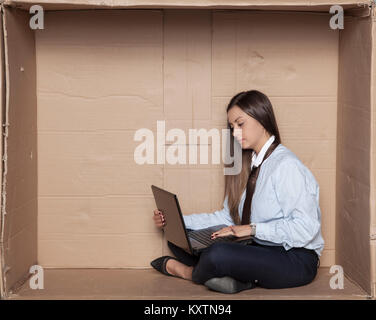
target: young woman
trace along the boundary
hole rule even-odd
[[[298,159],[296,155],[282,144],[271,103],[267,96],[256,90],[239,93],[232,98],[227,107],[228,126],[231,130],[232,144],[235,137],[242,148],[242,171],[237,175],[225,175],[225,195],[223,209],[212,213],[193,214],[184,216],[186,227],[194,230],[221,224],[229,226],[212,234],[212,238],[223,237],[231,235],[238,237],[253,235],[253,242],[247,245],[231,242],[218,242],[205,249],[199,257],[194,257],[172,243],[167,243],[176,257],[163,256],[151,262],[152,266],[164,274],[190,280],[199,284],[204,284],[211,289],[226,293],[233,293],[259,286],[265,288],[285,288],[306,285],[315,279],[324,242],[321,233],[321,213],[319,205],[319,187],[311,171]],[[153,218],[158,227],[163,228],[165,221],[163,213],[156,209]]]

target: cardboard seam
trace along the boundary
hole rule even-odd
[[[368,299],[372,299],[373,298],[372,293],[373,292],[369,292],[364,288],[361,286],[359,282],[355,280],[351,277],[350,276],[345,270],[344,273],[344,274],[347,280],[348,280],[354,285],[361,289],[361,290],[365,292],[365,296],[366,295]],[[349,264],[353,266],[349,260],[346,260],[350,263]],[[362,275],[358,273],[358,274],[361,278]],[[372,291],[372,287],[371,290]]]
[[[5,223],[6,209],[6,199],[7,157],[7,144],[8,132],[9,122],[8,124],[9,116],[9,93],[10,95],[9,86],[9,67],[8,50],[6,38],[7,38],[6,19],[5,11],[3,4],[0,5],[3,22],[3,32],[2,36],[3,44],[4,57],[5,87],[5,116],[4,123],[2,123],[2,128],[4,128],[4,133],[2,129],[3,149],[3,155],[1,161],[3,161],[3,165],[1,193],[1,222],[0,239],[1,253],[0,257],[1,259],[2,279],[2,294],[5,298],[8,295],[7,290],[6,278],[6,274],[10,269],[10,267],[7,267],[5,263],[5,253],[4,243],[7,242],[4,238]]]

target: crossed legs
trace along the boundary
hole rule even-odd
[[[172,274],[187,280],[191,280],[196,283],[203,284],[208,280],[217,277],[221,277],[228,276],[242,282],[252,282],[264,288],[284,288],[300,286],[310,283],[316,277],[318,257],[314,251],[303,248],[293,248],[287,251],[283,247],[277,246],[265,246],[254,243],[250,245],[245,245],[234,243],[229,243],[219,242],[212,245],[203,251],[200,257],[195,257],[169,242],[168,244],[171,250],[181,262],[171,259],[167,262],[166,269]]]

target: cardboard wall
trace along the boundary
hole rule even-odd
[[[38,263],[46,267],[148,267],[151,260],[163,253],[163,239],[150,218],[155,205],[149,185],[155,184],[177,193],[184,213],[212,212],[222,207],[223,178],[221,165],[137,165],[132,156],[139,142],[133,140],[134,131],[141,128],[149,128],[156,134],[156,120],[166,120],[166,132],[171,128],[224,128],[226,124],[226,105],[232,96],[241,90],[258,89],[266,93],[273,103],[284,144],[296,153],[312,171],[321,186],[320,203],[322,211],[322,229],[326,244],[321,263],[324,267],[334,264],[335,248],[335,188],[337,113],[338,31],[328,28],[329,15],[317,13],[218,12],[207,10],[123,10],[97,11],[45,12],[45,30],[36,30],[38,117],[38,197],[39,205],[38,228]]]
[[[30,265],[38,263],[46,267],[149,267],[150,260],[167,250],[162,235],[152,224],[151,215],[155,205],[148,185],[155,184],[178,193],[184,213],[212,212],[222,206],[223,182],[222,168],[218,165],[136,165],[133,158],[134,149],[139,143],[132,140],[135,129],[150,128],[156,135],[156,120],[166,120],[167,128],[220,128],[225,126],[225,107],[230,98],[239,91],[254,88],[265,92],[273,103],[284,144],[297,154],[312,171],[319,183],[323,235],[326,243],[321,262],[321,266],[342,265],[346,274],[369,292],[376,292],[376,254],[375,246],[376,212],[375,83],[370,70],[374,70],[374,26],[369,19],[346,19],[346,30],[339,32],[328,28],[329,15],[325,13],[291,13],[194,10],[130,10],[55,12],[46,12],[45,29],[33,32],[28,28],[29,13],[6,8],[5,53],[7,85],[3,122],[7,123],[4,140],[3,196],[0,235],[2,292],[23,281]]]
[[[374,165],[371,161],[371,144],[374,140],[372,124],[371,93],[371,71],[372,25],[369,17],[361,19],[348,18],[345,22],[345,28],[340,34],[339,57],[339,86],[338,119],[337,172],[337,210],[336,221],[337,225],[336,234],[336,263],[342,266],[346,274],[362,286],[367,292],[371,291],[370,231],[371,211],[371,179],[370,172]]]
[[[371,16],[372,20],[372,50],[371,73],[371,138],[371,192],[370,204],[371,212],[371,222],[370,226],[371,228],[370,232],[371,246],[370,251],[371,249],[371,273],[372,293],[373,297],[376,297],[376,23],[375,25],[376,17],[376,13],[374,9]]]
[[[2,13],[0,8],[0,62],[1,60],[0,67],[0,104],[1,108],[0,117],[1,123],[3,123],[3,115],[5,103],[5,78],[4,80],[5,75],[4,68],[4,54],[3,31],[3,18]],[[4,264],[3,245],[3,234],[4,226],[3,222],[4,222],[3,216],[0,209],[0,296],[2,298],[5,294],[4,279],[3,274]],[[0,186],[2,186],[3,161],[0,161]],[[0,148],[0,154],[3,155],[3,139],[1,139]],[[0,200],[0,208],[3,202],[4,201]],[[1,135],[3,138],[3,128],[1,131]]]
[[[29,27],[29,13],[24,11],[10,9],[5,11],[4,21],[6,87],[6,102],[3,123],[5,123],[4,150],[4,160],[2,194],[6,195],[2,200],[2,214],[4,226],[2,231],[3,263],[3,273],[5,284],[5,290],[7,291],[28,276],[30,266],[37,263],[37,215],[38,211],[37,186],[37,113],[35,49],[34,33]]]

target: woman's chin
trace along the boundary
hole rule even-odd
[[[251,148],[248,143],[244,140],[243,140],[241,144],[241,148],[244,149],[250,149]]]
[[[242,149],[249,149],[252,147],[250,146],[249,145],[246,140],[243,140],[240,142],[241,141],[237,141],[239,145],[240,145]]]

